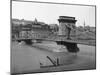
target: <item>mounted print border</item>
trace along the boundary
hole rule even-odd
[[[12,75],[21,74],[31,74],[36,73],[55,72],[70,71],[87,70],[91,70],[96,69],[96,6],[94,5],[75,4],[63,3],[47,2],[19,0],[11,0],[11,12],[10,16],[11,22],[11,73]]]

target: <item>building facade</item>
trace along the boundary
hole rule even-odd
[[[41,39],[41,38],[45,38],[48,37],[51,34],[51,30],[50,27],[46,24],[44,22],[38,22],[36,18],[34,21],[25,21],[24,19],[23,21],[19,21],[17,20],[17,22],[14,21],[15,24],[17,23],[18,25],[16,25],[17,27],[19,27],[19,30],[16,31],[19,31],[19,33],[18,34],[14,33],[15,36],[16,36],[15,38],[17,37],[17,38],[25,38],[26,40],[27,38],[32,38],[32,39]],[[13,28],[14,29],[15,26]],[[13,31],[14,32],[14,30]],[[21,22],[21,23],[20,22]],[[17,35],[17,36],[16,35]]]

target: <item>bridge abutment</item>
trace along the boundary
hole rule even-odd
[[[64,45],[68,51],[69,52],[76,53],[80,50],[79,49],[77,45],[77,43],[73,43],[62,41],[57,41],[55,42],[59,45]]]
[[[31,39],[28,39],[24,40],[25,43],[30,45],[31,43],[32,45],[32,40]]]

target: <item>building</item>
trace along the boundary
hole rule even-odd
[[[22,21],[18,20],[17,21],[16,23],[15,20],[11,23],[15,24],[14,23],[17,25],[14,25],[12,29],[13,29],[13,33],[14,31],[14,29],[16,26],[20,29],[16,30],[20,32],[18,34],[14,33],[15,37],[16,39],[16,37],[19,38],[33,38],[37,39],[40,38],[44,38],[48,37],[51,33],[51,30],[49,26],[43,22],[39,22],[36,18],[34,21],[20,20]]]

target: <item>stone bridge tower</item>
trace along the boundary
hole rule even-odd
[[[67,38],[67,39],[71,39],[72,36],[75,36],[75,28],[76,28],[75,24],[76,22],[75,17],[63,16],[59,16],[59,20],[58,18],[59,24],[59,30],[58,34],[59,36],[63,36]]]

